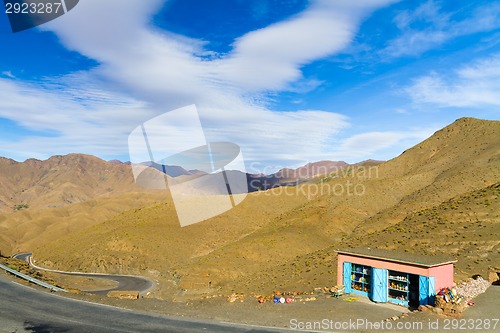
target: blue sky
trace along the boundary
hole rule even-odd
[[[44,159],[56,154],[79,153],[93,154],[102,158],[128,160],[128,135],[139,125],[166,112],[192,104],[197,106],[207,141],[231,141],[241,146],[248,171],[273,170],[325,159],[352,162],[368,159],[390,159],[457,119],[464,116],[500,120],[500,1],[286,0],[149,0],[145,1],[83,0],[66,15],[34,29],[14,34],[9,31],[6,16],[0,12],[0,155],[21,161],[31,157]],[[174,150],[179,141],[164,142]]]

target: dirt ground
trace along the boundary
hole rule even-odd
[[[70,290],[74,289],[76,290],[93,291],[97,290],[110,289],[115,287],[119,284],[117,282],[105,279],[91,278],[75,276],[54,273],[48,272],[43,272],[44,275],[56,281],[65,288]]]

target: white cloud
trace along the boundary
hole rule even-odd
[[[215,62],[215,74],[223,80],[246,90],[277,90],[286,89],[288,84],[303,78],[299,67],[316,59],[325,57],[341,50],[350,44],[361,18],[370,10],[394,1],[360,1],[354,2],[325,0],[315,2],[310,8],[291,20],[277,23],[265,28],[251,32],[237,39],[234,46],[234,50],[229,56]]]
[[[137,114],[154,116],[154,112],[144,103],[119,94],[114,94],[86,86],[86,81],[79,81],[73,76],[73,84],[80,82],[78,89],[66,86],[60,82],[55,90],[51,82],[34,84],[10,79],[0,79],[0,117],[9,119],[25,130],[37,132],[16,141],[6,136],[0,136],[0,145],[3,151],[10,152],[10,156],[20,159],[32,157],[47,157],[55,153],[61,154],[75,152],[93,153],[98,155],[117,156],[122,155],[127,147],[120,141],[137,123]]]
[[[152,1],[152,9],[140,3],[107,0],[104,8],[101,1],[89,0],[79,4],[78,9],[43,27],[56,31],[65,45],[102,63],[103,74],[146,94],[149,99],[155,92],[163,97],[167,91],[192,99],[192,95],[210,95],[214,93],[213,89],[230,91],[237,94],[288,89],[290,84],[302,79],[301,66],[339,51],[350,43],[363,17],[376,8],[391,3],[395,0],[344,1],[317,0],[307,9],[295,17],[243,35],[234,42],[233,51],[219,59],[205,60],[195,56],[207,53],[203,42],[170,33],[157,31],[146,25],[147,17],[159,7],[162,1]],[[108,20],[110,11],[118,19]]]
[[[338,156],[344,156],[344,158],[354,159],[361,154],[367,158],[376,156],[374,154],[390,147],[398,147],[402,150],[423,140],[429,137],[434,131],[429,129],[417,129],[404,132],[395,131],[375,132],[370,132],[354,135],[344,140],[335,154]]]
[[[301,66],[338,52],[350,43],[363,17],[371,11],[395,1],[391,0],[332,1],[328,0],[316,0],[308,9],[289,19],[243,35],[235,41],[231,53],[208,59],[199,56],[212,52],[204,42],[156,29],[150,25],[150,18],[164,3],[160,0],[138,1],[106,0],[85,0],[66,15],[43,26],[47,30],[55,32],[65,46],[97,61],[100,65],[90,72],[51,80],[42,88],[18,81],[0,80],[5,89],[0,90],[0,115],[13,120],[31,130],[49,130],[57,133],[56,137],[29,138],[17,143],[7,143],[6,149],[14,149],[44,152],[48,155],[54,152],[86,152],[109,156],[118,151],[126,152],[127,135],[135,127],[154,116],[186,105],[197,104],[209,140],[228,140],[241,145],[247,160],[278,160],[285,164],[287,160],[315,160],[329,158],[335,150],[331,145],[332,139],[343,129],[349,126],[347,118],[331,112],[316,110],[299,110],[291,112],[276,112],[266,108],[267,92],[303,89],[312,89],[320,83],[303,77]],[[61,84],[63,88],[53,89],[55,85]]]
[[[140,124],[141,119],[149,119],[163,112],[146,104],[123,96],[113,95],[108,92],[95,92],[81,87],[77,92],[70,88],[60,88],[57,93],[50,90],[45,91],[30,85],[18,83],[17,81],[0,79],[0,117],[8,118],[27,129],[51,133],[51,135],[25,139],[19,142],[9,143],[6,137],[1,148],[13,151],[27,151],[22,157],[27,158],[35,151],[38,156],[50,155],[53,150],[61,153],[80,152],[91,152],[109,156],[123,154],[127,149],[125,139],[133,128]],[[224,109],[204,107],[199,108],[205,128],[209,140],[224,140],[237,142],[242,145],[248,158],[252,159],[267,158],[265,159],[279,158],[283,160],[318,156],[329,138],[348,126],[347,119],[337,114],[318,111],[272,112],[261,107],[250,106],[235,98],[225,103],[236,109],[239,113],[228,114]],[[297,143],[296,138],[300,138],[301,144]]]
[[[405,89],[415,103],[429,103],[444,107],[471,107],[500,106],[500,53],[487,58],[479,60],[474,63],[455,70],[452,75],[445,77],[436,73],[431,73],[428,75],[417,78],[412,85]]]
[[[298,160],[307,161],[323,159],[328,159],[335,150],[331,140],[349,126],[347,117],[335,113],[313,110],[304,110],[292,112],[272,112],[263,108],[256,112],[256,107],[241,105],[240,112],[234,119],[227,119],[225,112],[217,112],[217,110],[200,108],[201,113],[209,116],[209,121],[205,123],[207,136],[211,139],[222,139],[238,143],[243,146],[245,158],[251,160],[275,160],[285,165],[287,160]],[[224,130],[220,131],[221,125]],[[255,119],[256,115],[260,119]]]
[[[7,136],[0,139],[1,150],[10,152],[11,156],[21,159],[32,157],[48,157],[55,151],[61,154],[75,152],[82,152],[96,154],[110,158],[119,157],[127,151],[127,138],[129,133],[142,122],[164,112],[152,106],[125,96],[86,88],[86,81],[80,81],[78,91],[61,85],[57,91],[40,89],[40,87],[7,79],[0,79],[0,117],[11,119],[25,129],[47,132],[49,134],[26,138],[13,143]],[[272,112],[262,107],[252,106],[234,97],[225,101],[221,108],[203,106],[199,108],[206,133],[209,141],[231,141],[240,144],[248,161],[259,160],[274,160],[283,165],[287,165],[286,161],[295,160],[307,161],[328,158],[334,148],[324,150],[332,136],[337,135],[340,131],[348,126],[347,118],[338,114],[314,110],[290,112]],[[239,111],[231,114],[226,112],[226,106]],[[168,142],[171,149],[176,143]],[[72,78],[73,85],[78,79]]]
[[[11,71],[4,71],[3,70],[2,75],[9,78],[15,78],[15,77]]]
[[[394,18],[394,22],[401,31],[401,35],[394,39],[389,41],[386,47],[379,53],[384,57],[390,58],[404,56],[417,56],[450,40],[456,37],[487,31],[491,31],[500,28],[500,3],[494,2],[480,6],[473,11],[469,17],[453,19],[461,13],[443,12],[436,1],[430,0],[411,11],[406,10],[401,12]]]

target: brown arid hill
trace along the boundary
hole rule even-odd
[[[471,272],[484,272],[488,266],[495,266],[500,260],[500,182],[493,185],[458,196],[433,207],[416,211],[409,214],[400,222],[373,233],[355,237],[349,240],[351,244],[358,244],[408,252],[416,250],[427,255],[434,255],[438,252],[445,252],[450,256],[458,259],[456,266],[457,274],[462,276],[467,275]]]
[[[0,187],[2,191],[0,195],[0,211],[12,210],[16,206],[26,204],[30,207],[43,208],[56,208],[82,202],[99,197],[119,193],[123,193],[135,189],[134,180],[132,176],[130,166],[109,163],[94,156],[78,154],[71,154],[63,156],[54,156],[46,160],[29,159],[24,162],[17,162],[10,159],[0,158]]]
[[[166,198],[165,191],[147,191],[135,185],[130,165],[115,165],[89,155],[72,154],[64,156],[55,156],[43,161],[30,159],[22,163],[0,157],[0,239],[0,250],[5,256],[15,252],[28,250],[39,245],[50,242],[72,232],[109,219],[125,210],[152,204]]]
[[[454,225],[450,219],[434,229],[429,229],[429,238],[420,246],[412,246],[425,238],[412,230],[426,230],[423,220],[414,218],[421,212],[425,219],[430,219],[434,208],[441,215],[441,207],[451,200],[477,195],[484,190],[491,194],[491,208],[498,207],[493,197],[500,175],[500,122],[463,118],[437,132],[431,137],[388,162],[373,166],[351,166],[326,177],[321,177],[295,187],[283,187],[251,194],[236,208],[203,223],[181,228],[176,220],[173,204],[168,202],[134,211],[128,211],[113,219],[69,235],[35,250],[35,257],[43,264],[57,268],[155,275],[161,282],[158,294],[167,289],[205,290],[208,285],[225,291],[268,292],[276,288],[304,289],[309,287],[330,286],[335,283],[336,268],[335,249],[349,246],[372,245],[411,252],[454,255],[459,261],[458,268],[459,276],[485,273],[487,259],[495,260],[494,252],[498,250],[490,234],[499,234],[498,218],[493,216],[491,222],[472,223],[455,236],[440,237],[438,230],[463,226],[461,221]],[[477,247],[476,253],[486,260],[474,265],[477,258],[457,249],[464,245],[458,241],[457,236]],[[484,213],[481,205],[475,203],[468,206],[481,217]],[[488,243],[480,243],[471,233],[481,234]],[[399,238],[388,230],[406,233]],[[458,209],[458,215],[466,212],[466,206]]]

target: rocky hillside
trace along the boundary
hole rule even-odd
[[[130,166],[108,163],[94,156],[74,154],[63,156],[55,156],[43,161],[31,159],[21,163],[10,159],[0,158],[0,200],[0,211],[9,211],[16,207],[21,210],[23,205],[39,208],[56,208],[93,199],[102,196],[107,196],[111,193],[121,193],[130,191],[135,188],[134,181],[130,171]]]
[[[50,242],[65,235],[111,218],[119,213],[132,208],[147,205],[163,200],[168,195],[164,192],[147,191],[135,185],[130,166],[123,164],[112,164],[95,157],[86,155],[71,154],[64,156],[55,156],[43,161],[31,159],[21,163],[5,158],[0,158],[0,226],[0,251],[7,256],[18,251],[28,251],[34,247]]]

